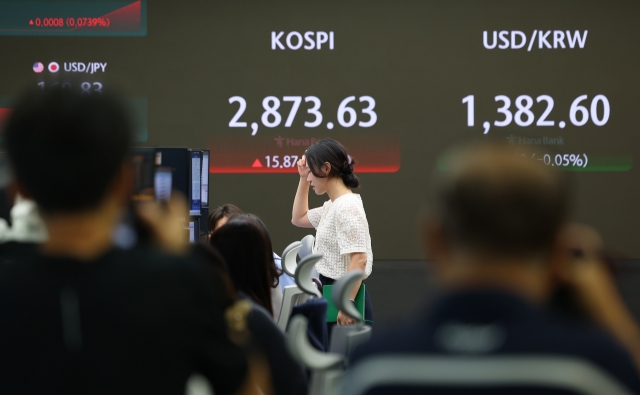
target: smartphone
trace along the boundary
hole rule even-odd
[[[131,201],[148,201],[154,199],[154,174],[156,167],[156,153],[154,148],[135,148],[131,156],[135,179],[131,197]]]
[[[158,167],[155,169],[154,184],[154,192],[156,200],[162,202],[167,202],[170,200],[172,189],[172,181],[173,175],[171,167]]]
[[[131,154],[131,161],[135,178],[131,193],[131,198],[128,206],[124,208],[121,216],[121,220],[114,230],[112,237],[114,244],[121,248],[130,249],[149,241],[151,237],[150,232],[137,218],[134,205],[139,202],[152,201],[155,197],[156,150],[153,148],[135,148]]]

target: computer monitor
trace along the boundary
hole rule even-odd
[[[202,181],[202,166],[203,152],[199,150],[189,150],[190,165],[189,166],[189,194],[190,210],[189,212],[190,216],[201,216],[202,198]]]
[[[209,182],[209,164],[210,150],[203,150],[202,160],[201,183],[201,204],[203,208],[208,206]]]

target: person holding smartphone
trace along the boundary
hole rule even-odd
[[[316,239],[313,251],[325,255],[316,265],[322,284],[328,286],[351,270],[361,269],[364,273],[363,281],[371,274],[373,258],[368,222],[360,195],[352,192],[351,188],[358,188],[360,184],[353,170],[354,161],[348,156],[345,148],[337,141],[330,139],[324,139],[312,145],[297,163],[300,178],[292,210],[292,222],[295,226],[316,229]],[[319,195],[327,194],[329,199],[320,207],[309,210],[308,202],[309,186]],[[365,321],[371,325],[373,321],[372,305],[368,294],[365,290]],[[340,311],[337,318],[337,325],[353,324],[353,320]],[[362,281],[358,281],[351,292],[351,299],[355,300]]]
[[[113,234],[123,211],[130,203],[135,171],[131,155],[132,129],[127,110],[121,100],[108,92],[84,94],[59,88],[32,89],[17,101],[3,131],[4,144],[14,175],[17,192],[35,201],[48,235],[32,253],[22,255],[8,263],[5,255],[0,259],[0,327],[0,394],[71,393],[75,394],[184,393],[189,377],[196,372],[206,378],[216,394],[256,394],[265,369],[231,337],[235,332],[227,319],[226,278],[214,270],[197,247],[188,245],[183,237],[183,221],[188,215],[186,199],[175,196],[163,206],[149,198],[135,203],[135,215],[150,235],[149,242],[128,250],[114,245]]]

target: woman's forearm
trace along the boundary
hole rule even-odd
[[[309,183],[305,178],[301,177],[299,183],[294,200],[292,211],[292,224],[301,227],[311,227],[311,224],[306,216],[308,211],[308,205]]]
[[[364,273],[366,269],[367,256],[366,253],[352,253],[350,263],[348,268],[348,272],[355,270],[360,270]],[[362,280],[360,280],[355,283],[353,288],[351,292],[350,300],[355,300],[360,287],[362,283]]]

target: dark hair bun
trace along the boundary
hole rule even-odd
[[[346,162],[341,171],[340,176],[347,187],[354,188],[359,188],[360,184],[359,180],[353,171],[353,166],[354,168],[355,161],[352,159],[350,163]]]

